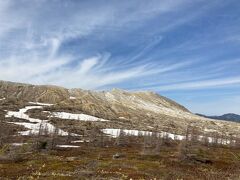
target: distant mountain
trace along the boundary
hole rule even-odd
[[[232,113],[227,113],[229,114],[225,114],[220,116],[208,116],[200,114],[197,114],[197,115],[208,118],[213,119],[224,120],[228,121],[239,122],[240,124],[240,115]]]

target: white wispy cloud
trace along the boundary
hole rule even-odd
[[[73,2],[66,2],[58,5],[58,2],[36,1],[17,1],[7,0],[0,3],[1,26],[0,27],[0,77],[5,80],[26,82],[40,84],[51,83],[71,87],[94,88],[116,83],[131,79],[171,71],[181,67],[185,64],[169,64],[167,66],[159,65],[162,63],[150,63],[143,61],[137,62],[146,52],[162,40],[160,38],[153,42],[132,58],[133,63],[130,67],[130,60],[124,66],[124,62],[119,64],[114,62],[114,60],[109,63],[110,53],[101,54],[97,55],[93,54],[86,58],[81,57],[81,48],[79,51],[79,57],[59,50],[65,43],[74,39],[79,39],[90,36],[98,31],[108,27],[120,29],[128,28],[135,28],[142,25],[144,21],[158,15],[172,12],[177,9],[184,7],[186,0],[177,1],[162,1],[159,5],[159,1],[153,1],[147,5],[138,1],[137,6],[135,1],[131,3],[122,3],[116,2],[111,5],[104,6],[100,2],[99,6],[91,7],[88,3],[80,5],[82,10],[78,10]],[[125,11],[126,8],[133,8],[135,11]],[[58,15],[64,11],[64,16]]]
[[[164,85],[156,87],[149,87],[146,89],[157,89],[161,91],[181,90],[185,90],[202,89],[210,88],[223,87],[233,85],[239,85],[240,83],[240,77],[232,77],[228,78],[212,79],[209,80],[197,81],[196,81],[180,83],[172,84],[168,85]]]
[[[115,62],[115,57],[111,57],[111,52],[94,52],[94,49],[88,49],[86,53],[80,48],[73,55],[70,51],[63,50],[68,42],[74,40],[80,41],[84,38],[90,38],[93,36],[106,36],[106,33],[114,31],[118,29],[127,30],[137,29],[145,24],[148,19],[159,17],[159,32],[164,32],[186,23],[203,14],[213,6],[217,2],[211,3],[211,7],[206,4],[195,12],[194,5],[191,1],[187,0],[173,1],[166,0],[162,1],[152,1],[148,4],[138,1],[134,1],[127,3],[122,3],[116,2],[112,4],[104,5],[100,2],[96,2],[98,6],[92,6],[85,2],[79,6],[70,1],[65,3],[60,4],[46,1],[35,1],[32,3],[27,3],[30,1],[16,1],[8,0],[0,3],[0,14],[1,18],[0,35],[0,77],[5,80],[18,81],[41,84],[50,83],[69,87],[96,88],[138,78],[145,77],[157,76],[162,83],[166,83],[168,79],[162,78],[162,74],[169,72],[173,72],[183,81],[187,81],[190,79],[181,76],[179,71],[197,62],[195,61],[177,61],[168,63],[162,58],[153,60],[151,63],[144,56],[155,48],[165,38],[159,34],[156,39],[147,44],[138,52],[130,58],[120,58],[122,61]],[[199,89],[211,87],[223,86],[240,83],[238,77],[237,78],[217,79],[199,81],[195,81],[158,86],[151,86],[156,90],[161,90],[166,91],[180,89]],[[173,20],[169,23],[164,20],[167,16]],[[189,8],[192,16],[187,13],[181,13]],[[58,14],[65,11],[64,17]],[[200,73],[196,73],[199,77],[203,77]],[[185,70],[188,77],[189,75],[188,70]],[[197,5],[203,2],[198,0]],[[129,12],[125,9],[133,9]],[[187,48],[181,48],[177,50],[183,50]],[[219,72],[223,66],[219,66]],[[16,6],[21,7],[16,10]],[[207,75],[211,75],[211,70]],[[190,47],[191,43],[186,45]],[[77,9],[81,7],[81,11]],[[129,43],[126,39],[125,43]]]
[[[53,84],[68,87],[76,87],[88,89],[103,89],[115,86],[131,89],[141,89],[173,93],[180,92],[200,92],[201,90],[218,89],[234,86],[238,91],[240,83],[239,64],[239,25],[240,19],[237,11],[225,11],[224,7],[233,7],[237,1],[212,0],[214,1],[200,0],[193,1],[189,0],[151,0],[147,3],[143,1],[135,0],[111,1],[107,3],[103,0],[89,1],[66,1],[56,0],[52,1],[42,0],[1,0],[0,5],[0,79],[38,84]],[[233,96],[228,99],[224,98],[220,101],[199,103],[190,102],[189,107],[196,112],[206,112],[217,104],[226,102],[227,105],[219,109],[225,112],[223,108],[232,104],[238,105]],[[221,12],[225,12],[224,17]],[[234,112],[238,112],[235,107]]]
[[[151,65],[147,65],[147,64],[134,67],[123,70],[115,70],[115,66],[113,66],[114,70],[110,67],[106,69],[104,68],[106,65],[105,63],[108,61],[104,55],[100,55],[81,60],[80,62],[73,67],[69,66],[67,69],[65,66],[58,68],[58,70],[32,78],[33,81],[44,83],[48,83],[58,85],[63,85],[67,87],[76,87],[76,83],[82,88],[92,89],[96,89],[106,85],[118,83],[127,80],[149,76],[156,74],[165,73],[163,72],[171,71],[178,68],[183,67],[184,64],[172,64],[171,66],[161,69],[155,68]]]

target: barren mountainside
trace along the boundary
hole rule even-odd
[[[55,104],[54,105],[51,110],[54,111],[58,111],[76,113],[82,112],[83,113],[101,118],[112,120],[118,122],[127,123],[129,127],[147,130],[150,128],[169,129],[180,133],[186,130],[187,125],[190,124],[195,126],[202,130],[205,129],[209,129],[213,131],[225,130],[232,131],[238,131],[239,127],[231,128],[236,125],[229,122],[211,120],[194,114],[190,112],[183,106],[167,98],[152,92],[130,92],[118,89],[114,89],[110,91],[93,91],[78,89],[68,89],[56,86],[38,85],[34,85],[0,81],[0,98],[11,99],[15,99],[27,102],[38,102]]]
[[[69,94],[67,90],[67,89],[59,87],[53,86],[36,86],[28,84],[16,83],[4,81],[0,81],[0,97],[11,98],[15,98],[22,99],[30,101],[38,101],[56,103],[62,101],[67,98]]]
[[[99,106],[103,106],[109,108],[109,106],[114,109],[122,108],[126,107],[133,110],[142,109],[149,111],[156,112],[169,111],[176,111],[189,112],[186,108],[167,98],[152,92],[129,92],[119,89],[114,89],[111,91],[93,91],[78,89],[68,89],[56,86],[40,85],[34,85],[1,81],[0,82],[0,97],[5,98],[15,98],[23,100],[35,102],[56,103],[65,103],[69,105],[74,104],[73,101],[83,105],[87,104],[90,106],[95,104]]]

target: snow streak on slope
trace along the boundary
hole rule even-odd
[[[105,122],[110,120],[107,120],[95,117],[90,115],[82,114],[77,114],[62,112],[51,112],[53,113],[46,111],[45,112],[51,113],[51,116],[62,119],[70,119],[74,120],[87,121],[101,121]]]
[[[118,137],[120,134],[122,132],[127,135],[134,136],[151,136],[155,133],[154,132],[146,131],[133,130],[121,129],[102,129],[102,132],[106,134],[108,134],[114,137]],[[156,136],[161,137],[166,137],[170,138],[174,140],[182,140],[186,137],[185,136],[179,135],[174,134],[165,132],[158,132],[157,131]]]
[[[18,111],[8,111],[6,115],[6,117],[15,117],[20,119],[24,119],[30,122],[9,122],[17,125],[21,125],[30,130],[18,132],[22,135],[36,135],[40,133],[39,131],[42,130],[47,133],[51,134],[56,132],[56,130],[58,134],[62,136],[67,136],[68,134],[68,133],[60,129],[56,129],[56,127],[49,123],[48,120],[42,120],[28,117],[30,116],[26,114],[27,111],[33,109],[42,109],[42,106],[26,106],[26,107],[21,109]]]
[[[154,132],[148,131],[131,130],[123,129],[102,129],[102,132],[111,136],[115,138],[120,136],[121,132],[125,134],[123,135],[136,136],[153,136]],[[216,139],[213,137],[211,137],[197,136],[197,140],[201,142],[203,142],[206,140],[210,143],[216,143],[226,145],[231,143],[232,142],[228,139],[217,139],[217,142]],[[156,132],[155,136],[162,138],[168,138],[174,140],[182,140],[186,139],[186,136],[174,134],[166,132]],[[188,138],[191,139],[191,135],[189,135]],[[234,139],[233,142],[235,141]]]
[[[56,145],[56,147],[63,148],[79,148],[81,146],[71,145]]]
[[[29,102],[29,104],[31,104],[43,106],[52,106],[53,104],[46,103],[34,102]]]
[[[29,117],[29,116],[30,115],[26,114],[28,110],[35,109],[41,109],[44,107],[42,106],[25,106],[27,107],[21,109],[18,111],[8,111],[6,115],[6,117],[13,117],[26,120],[30,122],[9,122],[17,125],[21,125],[28,129],[30,129],[29,130],[18,132],[22,135],[38,135],[41,131],[41,135],[51,134],[53,133],[57,133],[58,135],[65,136],[69,135],[69,133],[57,128],[53,125],[48,122],[48,120],[42,120],[34,118]],[[118,137],[122,133],[132,136],[154,136],[154,135],[158,137],[171,139],[174,140],[184,140],[186,136],[182,135],[174,134],[167,132],[158,132],[144,131],[138,130],[116,129],[102,129],[102,132],[113,137]],[[62,112],[53,112],[55,113],[51,113],[56,117],[58,117],[64,119],[72,119],[88,121],[107,121],[109,120],[102,119],[84,114],[74,114]],[[200,135],[196,137],[198,141],[202,141],[203,143],[206,139],[209,143],[230,144],[232,142],[228,139],[217,139],[213,137],[208,137],[207,135],[203,136]],[[70,134],[73,136],[78,136],[80,135],[74,134]],[[210,131],[207,129],[205,129],[205,133],[206,132]],[[191,139],[191,135],[187,138]]]

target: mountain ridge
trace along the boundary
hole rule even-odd
[[[240,123],[240,115],[233,113],[228,113],[218,116],[214,115],[216,116],[209,116],[201,114],[197,114],[197,115],[208,118],[212,119],[223,120],[227,121],[238,122]]]
[[[135,92],[131,92],[115,88],[110,91],[97,91],[85,90],[78,88],[68,89],[63,87],[46,85],[36,85],[3,81],[0,81],[0,99],[5,99],[4,101],[11,99],[18,101],[20,100],[25,102],[25,104],[29,102],[38,102],[55,104],[47,109],[56,112],[83,113],[89,115],[125,124],[130,128],[136,128],[146,130],[153,128],[162,129],[167,129],[167,131],[182,133],[186,130],[187,126],[191,125],[200,129],[201,131],[205,129],[211,129],[216,132],[220,129],[224,129],[230,131],[238,131],[238,128],[233,129],[234,124],[230,122],[219,121],[199,116],[190,112],[187,108],[168,98],[153,92],[146,91],[146,92],[139,91]]]
[[[74,96],[86,95],[89,94],[93,95],[97,95],[99,96],[100,94],[104,95],[109,98],[114,95],[118,96],[122,95],[129,96],[133,95],[134,96],[148,96],[159,98],[161,98],[166,101],[173,104],[178,107],[185,111],[189,111],[183,106],[179,104],[168,98],[162,96],[157,93],[149,91],[136,91],[130,92],[122,89],[116,88],[111,89],[113,90],[107,91],[87,90],[79,89],[81,88],[76,88],[68,89],[60,86],[50,85],[34,85],[25,83],[21,83],[6,81],[0,81],[0,97],[6,97],[4,98],[11,97],[21,98],[25,99],[26,98],[32,101],[46,102],[53,103],[58,103],[61,101],[66,100],[71,97]]]

